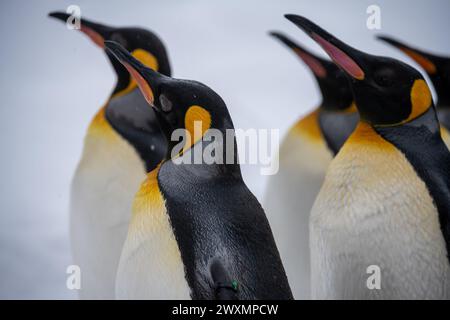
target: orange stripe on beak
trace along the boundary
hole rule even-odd
[[[131,66],[127,63],[124,63],[124,65],[134,79],[138,85],[144,97],[149,104],[153,106],[154,102],[154,97],[152,89],[150,87],[145,79]]]
[[[352,58],[343,51],[329,42],[324,39],[316,33],[312,33],[311,36],[315,41],[319,43],[322,47],[329,55],[333,60],[339,66],[348,74],[354,78],[362,81],[365,77],[365,73]]]
[[[98,33],[96,32],[92,29],[85,26],[81,25],[80,31],[81,31],[87,35],[96,45],[103,49],[105,48],[104,42],[104,38]]]
[[[437,69],[433,62],[430,61],[430,60],[416,52],[407,48],[400,48],[403,52],[409,56],[421,66],[427,73],[432,74],[436,73]]]

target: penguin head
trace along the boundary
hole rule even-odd
[[[106,49],[110,51],[125,67],[130,73],[137,83],[149,105],[153,107],[156,112],[159,124],[169,143],[169,149],[174,146],[170,143],[172,134],[175,129],[186,129],[192,138],[190,146],[185,146],[185,149],[190,147],[196,142],[201,139],[208,129],[214,128],[223,131],[227,129],[233,129],[233,125],[225,103],[220,96],[207,86],[197,81],[175,79],[157,72],[147,67],[135,58],[120,45],[116,42],[110,41],[105,41]]]
[[[130,27],[117,28],[101,24],[82,18],[80,21],[80,31],[87,35],[96,45],[103,49],[105,48],[104,41],[111,40],[121,44],[127,50],[137,59],[146,66],[166,75],[171,76],[171,69],[167,53],[164,45],[157,35],[151,32],[142,28]],[[126,69],[107,51],[106,52],[118,76],[120,84],[116,91],[123,89],[129,85],[132,80]],[[51,12],[49,16],[65,22],[70,18],[69,14],[61,12]]]
[[[325,50],[332,59],[345,73],[350,80],[356,104],[362,120],[374,126],[392,126],[399,125],[413,120],[426,112],[429,108],[434,107],[430,90],[420,72],[410,66],[395,59],[371,55],[355,49],[341,41],[304,17],[293,15],[287,15],[285,17],[302,29]]]
[[[322,96],[321,108],[325,110],[336,111],[350,110],[353,102],[353,97],[349,82],[343,71],[332,62],[322,58],[312,53],[302,46],[281,33],[277,32],[270,32],[270,35],[279,40],[289,48],[306,64],[313,74],[319,86]]]
[[[436,91],[437,97],[436,105],[439,107],[450,107],[450,57],[444,57],[431,54],[409,46],[396,40],[386,36],[378,36],[377,38],[397,48],[407,55],[423,68],[427,73]]]

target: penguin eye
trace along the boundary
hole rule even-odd
[[[167,112],[171,112],[172,110],[172,102],[163,94],[162,93],[159,97],[159,101],[161,106],[162,111]]]
[[[377,84],[382,87],[391,87],[394,81],[392,72],[391,72],[387,70],[383,70],[379,72],[378,72],[374,75],[374,79]]]
[[[382,77],[376,78],[376,81],[380,86],[387,87],[391,86],[393,81],[392,80],[392,79],[386,76],[380,76]]]

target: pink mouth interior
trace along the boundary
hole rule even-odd
[[[335,46],[318,35],[314,33],[310,36],[322,46],[322,47],[337,64],[345,71],[351,76],[359,80],[363,80],[365,76],[364,71],[360,68],[356,62],[340,49]]]

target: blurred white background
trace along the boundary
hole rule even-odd
[[[279,128],[281,135],[303,114],[319,103],[319,96],[311,74],[301,62],[266,33],[270,30],[282,30],[320,54],[320,49],[299,29],[282,17],[286,13],[296,13],[306,16],[352,45],[368,52],[393,56],[413,64],[399,52],[373,39],[376,33],[386,33],[435,52],[450,55],[448,35],[450,28],[450,0],[386,1],[365,0],[327,1],[314,0],[276,1],[241,0],[89,1],[10,1],[0,1],[1,64],[0,81],[0,116],[2,157],[0,161],[0,298],[76,298],[76,294],[65,287],[66,268],[70,263],[68,236],[68,198],[70,181],[80,155],[85,130],[93,115],[105,101],[116,80],[104,54],[79,32],[69,30],[60,22],[46,17],[50,11],[64,10],[71,4],[80,5],[82,16],[103,23],[118,26],[142,26],[155,31],[167,45],[175,77],[202,81],[217,91],[227,103],[236,128]],[[245,179],[251,190],[261,199],[266,177],[260,175],[258,166],[243,166]],[[373,4],[381,6],[381,31],[367,30],[367,7]]]

